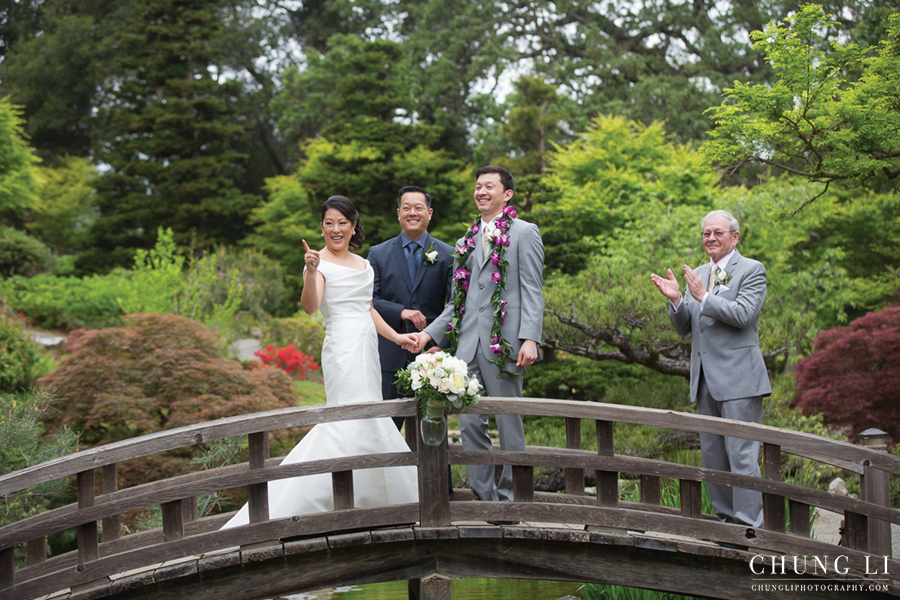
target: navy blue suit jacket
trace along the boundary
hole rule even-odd
[[[401,312],[405,309],[420,310],[429,322],[439,315],[450,300],[452,292],[453,248],[427,233],[417,241],[422,247],[423,263],[419,267],[414,281],[410,281],[409,272],[400,236],[391,239],[369,249],[368,260],[374,271],[373,305],[389,326],[400,332],[415,331],[410,322],[401,319]],[[397,372],[408,365],[407,353],[401,347],[379,336],[379,350],[382,371]],[[424,258],[431,245],[439,254],[433,264],[426,263]]]

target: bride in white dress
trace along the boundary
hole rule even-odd
[[[374,273],[368,262],[350,251],[359,248],[364,237],[358,213],[348,198],[333,195],[323,204],[321,225],[326,247],[320,251],[310,250],[304,240],[306,266],[301,303],[308,315],[321,309],[326,328],[321,362],[324,378],[327,405],[381,401],[381,371],[378,352],[378,333],[413,352],[417,350],[415,337],[396,333],[371,306]],[[316,424],[280,464],[286,464],[346,456],[409,451],[408,446],[389,417]],[[329,473],[272,481],[268,485],[270,519],[329,511],[333,510],[332,480]],[[416,467],[408,466],[359,470],[353,472],[354,505],[359,508],[418,502]],[[235,527],[250,522],[246,504],[223,528]]]

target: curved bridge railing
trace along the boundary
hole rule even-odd
[[[416,402],[410,399],[335,407],[303,407],[221,419],[94,448],[0,477],[0,497],[61,478],[76,477],[78,502],[0,528],[0,596],[14,600],[53,596],[62,598],[171,597],[160,586],[191,586],[191,598],[218,597],[243,585],[242,598],[343,584],[407,578],[418,582],[410,597],[449,597],[449,577],[522,577],[615,583],[720,598],[759,597],[758,588],[735,589],[733,577],[752,578],[770,557],[799,556],[823,567],[822,573],[803,572],[804,582],[840,575],[853,581],[875,581],[883,597],[900,596],[900,563],[891,557],[890,523],[900,525],[900,510],[889,508],[888,477],[900,474],[900,459],[889,454],[803,433],[679,412],[585,402],[537,399],[485,398],[470,412],[564,417],[567,448],[530,447],[524,452],[470,452],[458,446],[432,448],[416,443]],[[694,432],[709,432],[757,440],[763,443],[764,475],[758,478],[613,453],[615,422]],[[358,456],[280,466],[281,458],[269,458],[268,432],[332,421],[404,415],[411,452]],[[121,490],[116,485],[116,463],[238,435],[249,436],[249,463],[179,476]],[[332,473],[334,512],[269,521],[267,481],[317,473]],[[419,478],[419,503],[368,509],[353,508],[353,470],[416,464]],[[461,490],[448,502],[447,463],[512,465],[515,502],[466,502],[472,495]],[[701,512],[702,481],[761,491],[764,498],[764,527],[760,530],[722,522]],[[783,454],[799,455],[861,474],[863,499],[848,498],[782,481]],[[197,495],[239,487],[248,488],[250,525],[219,531],[229,514],[197,519]],[[810,539],[810,514],[814,506],[845,515],[844,547]],[[161,505],[163,529],[121,536],[120,514]],[[321,567],[293,578],[279,577],[280,589],[264,571],[252,575],[246,564],[271,562],[271,569],[284,569],[293,554]],[[534,467],[565,469],[566,493],[552,494],[534,490]],[[47,536],[76,527],[78,551],[47,558]],[[640,502],[620,501],[619,474],[639,478]],[[729,578],[697,577],[696,566],[712,559],[730,565]],[[663,478],[677,479],[681,509],[660,506]],[[580,449],[584,422],[596,427],[597,451]],[[595,473],[596,494],[585,495],[585,472]],[[703,543],[712,539],[748,548],[746,553]],[[644,547],[644,554],[616,554],[609,547]],[[26,564],[16,567],[16,548],[25,546]],[[647,567],[633,561],[653,563],[659,578],[646,578]],[[492,522],[521,522],[521,527],[496,527]],[[826,564],[840,555],[840,569]],[[635,534],[656,536],[636,543]],[[563,555],[570,561],[550,567]],[[688,560],[672,561],[672,551]]]

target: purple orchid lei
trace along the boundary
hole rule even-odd
[[[517,215],[513,206],[506,206],[501,214],[495,221],[495,228],[489,237],[490,249],[489,257],[492,267],[491,280],[496,283],[491,298],[494,320],[491,330],[490,347],[495,357],[492,361],[498,368],[500,377],[506,375],[515,377],[520,375],[507,370],[507,365],[510,361],[513,349],[511,343],[502,336],[501,329],[507,315],[507,301],[501,299],[501,292],[505,290],[506,268],[509,263],[503,257],[510,244],[509,228]],[[465,301],[470,282],[471,273],[465,266],[469,255],[476,246],[474,236],[480,233],[481,220],[480,216],[472,222],[463,238],[457,246],[453,255],[459,268],[453,272],[454,284],[454,312],[449,324],[447,334],[450,341],[450,351],[454,352],[457,346],[462,319],[465,315]]]

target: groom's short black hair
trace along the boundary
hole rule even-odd
[[[501,184],[504,186],[504,191],[509,190],[514,190],[514,178],[510,171],[504,167],[493,165],[489,165],[481,168],[476,172],[476,181],[481,175],[492,173],[496,173],[499,175]]]
[[[407,193],[414,192],[422,193],[425,196],[426,204],[429,209],[432,208],[432,199],[430,195],[422,188],[418,186],[406,186],[401,188],[398,192],[398,210],[400,207],[403,195]]]

